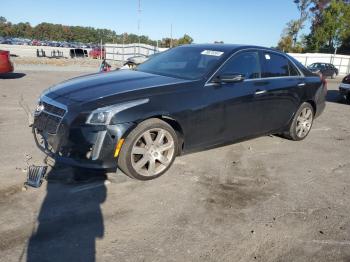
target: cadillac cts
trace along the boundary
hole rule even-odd
[[[153,179],[165,173],[178,155],[228,144],[267,134],[279,134],[293,140],[303,140],[309,133],[314,119],[321,114],[325,106],[326,85],[319,76],[312,73],[297,61],[286,54],[262,47],[235,45],[208,44],[204,45],[190,45],[174,48],[160,54],[140,65],[134,70],[121,70],[103,74],[94,74],[76,78],[63,82],[44,91],[40,98],[36,109],[33,130],[35,140],[41,149],[58,163],[65,164],[78,168],[86,168],[112,171],[118,168],[131,177],[143,180]]]

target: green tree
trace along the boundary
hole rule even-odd
[[[346,4],[342,1],[332,0],[327,7],[319,10],[317,14],[317,18],[312,25],[311,32],[308,38],[308,44],[310,48],[315,51],[318,51],[322,49],[326,49],[331,52],[342,44],[350,34],[350,6]]]
[[[297,42],[298,38],[298,34],[300,31],[304,26],[304,24],[307,20],[309,16],[310,12],[310,7],[312,3],[312,0],[294,0],[294,2],[297,6],[297,8],[299,11],[300,15],[298,20],[295,20],[291,23],[293,23],[293,44],[295,45]]]
[[[193,38],[186,34],[181,38],[180,37],[177,41],[177,44],[180,45],[191,44],[193,42]]]
[[[288,35],[284,35],[286,36],[282,36],[278,43],[278,44],[277,48],[282,51],[285,52],[292,52],[293,46],[293,40],[292,36]]]
[[[44,22],[33,27],[28,23],[24,23],[12,24],[7,21],[5,17],[0,16],[0,36],[20,37],[29,38],[40,40],[63,41],[100,44],[101,38],[104,43],[139,43],[137,42],[153,45],[157,45],[157,41],[151,39],[147,36],[143,35],[129,34],[125,33],[121,35],[117,35],[115,31],[107,29],[103,29],[90,27],[74,26],[70,26],[58,24],[53,24]],[[193,40],[189,35],[186,35],[178,40],[173,38],[174,45],[191,43]],[[168,42],[163,44],[169,47]],[[162,47],[163,42],[161,44]]]

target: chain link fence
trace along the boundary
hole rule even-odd
[[[155,46],[144,44],[135,43],[133,44],[105,44],[104,46],[106,53],[106,59],[109,60],[120,61],[125,62],[128,58],[133,57],[141,56],[143,57],[147,57],[155,53],[160,52],[166,50],[166,48],[159,48]]]

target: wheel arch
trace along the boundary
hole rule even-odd
[[[163,114],[161,115],[154,116],[151,118],[157,118],[169,124],[175,131],[178,137],[179,144],[178,145],[178,155],[181,155],[182,152],[184,147],[184,132],[182,127],[180,123],[174,118],[168,115],[163,115]]]
[[[178,120],[168,114],[164,113],[158,113],[154,114],[150,114],[134,122],[136,124],[131,128],[124,134],[127,135],[139,124],[146,120],[153,118],[159,119],[165,122],[171,126],[173,128],[177,135],[178,141],[178,155],[181,155],[184,148],[184,131],[182,126]]]
[[[314,116],[315,116],[317,111],[317,107],[315,101],[311,100],[304,101],[307,103],[311,104],[312,108],[313,107],[314,112]]]

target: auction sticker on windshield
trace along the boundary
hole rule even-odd
[[[212,50],[205,50],[200,53],[203,55],[217,56],[221,56],[224,52]]]

